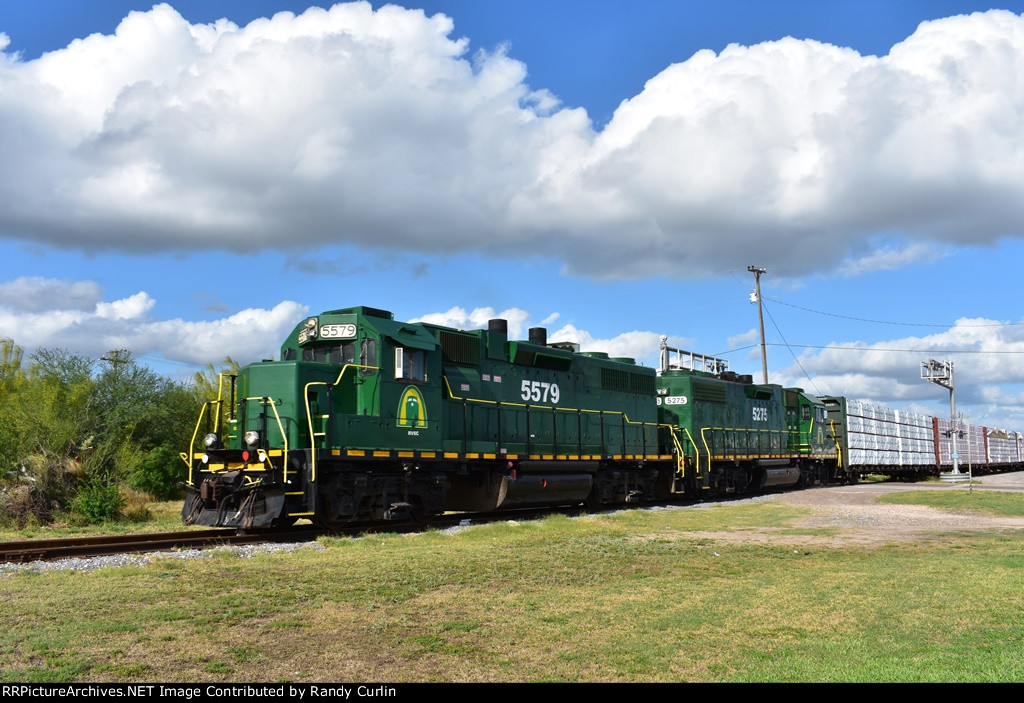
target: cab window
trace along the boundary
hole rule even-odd
[[[413,349],[402,347],[396,347],[395,352],[395,378],[400,379],[414,381],[426,381],[426,354],[424,350]]]
[[[377,344],[376,340],[370,338],[366,338],[361,341],[359,364],[365,367],[377,367]],[[376,371],[374,368],[361,368],[360,373],[365,376],[373,375]]]
[[[351,343],[344,343],[335,345],[307,347],[302,350],[302,361],[308,361],[337,364],[354,363],[355,344]]]

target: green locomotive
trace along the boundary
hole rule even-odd
[[[187,523],[253,528],[282,526],[307,517],[327,527],[357,521],[433,516],[448,511],[480,512],[528,506],[582,504],[594,509],[605,505],[667,499],[670,495],[738,492],[825,479],[834,473],[836,450],[824,429],[824,406],[799,390],[754,384],[719,367],[696,369],[665,361],[672,350],[663,343],[662,372],[598,352],[583,352],[569,343],[548,343],[544,328],[531,328],[528,340],[509,340],[505,320],[492,320],[486,330],[465,331],[436,325],[395,321],[391,313],[367,306],[325,311],[298,324],[281,347],[280,360],[250,364],[224,384],[220,398],[202,409],[189,452],[181,456],[189,467],[182,518]]]
[[[767,488],[828,482],[836,479],[838,450],[834,431],[829,428],[825,403],[800,389],[771,384],[754,384],[751,377],[730,372],[726,361],[669,347],[663,336],[657,401],[661,410],[660,421],[669,429],[678,455],[685,457],[681,472],[686,492],[741,493]]]

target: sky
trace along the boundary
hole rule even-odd
[[[28,350],[58,346],[96,358],[121,347],[160,373],[182,378],[229,355],[241,363],[275,357],[286,334],[306,315],[359,304],[388,309],[400,320],[427,320],[470,330],[504,316],[514,337],[545,325],[550,339],[655,364],[661,334],[682,348],[727,359],[733,371],[761,376],[752,266],[760,267],[770,382],[944,416],[949,414],[949,392],[920,378],[921,362],[931,358],[954,362],[958,412],[970,423],[1024,431],[1024,316],[1019,272],[1024,240],[1024,1],[640,1],[432,0],[391,6],[376,2],[313,6],[284,0],[188,0],[156,5],[132,0],[0,2],[0,262],[0,334]]]

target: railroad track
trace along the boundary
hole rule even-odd
[[[321,535],[350,536],[375,532],[413,532],[428,529],[443,529],[457,526],[509,520],[529,520],[556,513],[575,514],[580,512],[579,507],[567,508],[546,507],[495,513],[446,515],[423,522],[386,522],[364,523],[328,530],[311,525],[304,525],[286,530],[263,530],[240,534],[233,528],[59,539],[27,540],[0,543],[0,563],[26,563],[36,561],[51,561],[70,558],[85,558],[105,555],[200,549],[251,544],[312,541]]]
[[[35,561],[48,561],[76,557],[83,558],[114,554],[138,553],[210,548],[219,546],[255,544],[269,542],[293,542],[313,540],[322,532],[311,527],[283,531],[246,534],[239,535],[232,529],[221,529],[61,539],[28,540],[0,543],[0,562],[25,563]]]

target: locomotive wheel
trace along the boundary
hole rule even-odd
[[[584,501],[584,507],[588,513],[599,513],[603,508],[600,492],[596,483],[595,483],[587,497]]]
[[[195,524],[202,509],[202,500],[200,496],[197,492],[188,503],[187,513],[182,522],[187,525]]]

